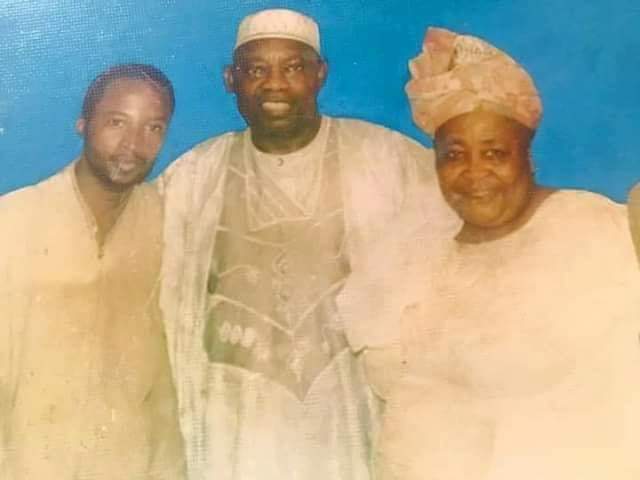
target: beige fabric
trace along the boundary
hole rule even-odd
[[[264,479],[368,479],[370,432],[374,431],[377,403],[361,385],[358,367],[349,351],[342,349],[316,377],[301,398],[263,372],[238,367],[231,361],[210,363],[203,347],[209,302],[207,284],[220,216],[229,182],[235,177],[247,176],[245,201],[229,204],[229,212],[247,209],[247,225],[252,237],[262,229],[278,228],[283,218],[304,224],[313,219],[282,194],[277,198],[262,202],[266,182],[257,180],[260,173],[251,157],[252,149],[245,144],[251,136],[242,133],[225,135],[199,145],[179,159],[161,179],[166,199],[165,252],[163,271],[162,306],[166,314],[171,355],[177,380],[182,427],[186,437],[190,479],[253,479],[258,471]],[[345,244],[344,254],[350,268],[366,261],[362,246],[385,233],[385,227],[403,206],[414,202],[424,209],[425,218],[432,218],[433,235],[451,215],[439,196],[431,153],[397,133],[361,121],[324,118],[335,138],[338,189],[333,200],[344,220]],[[232,343],[241,345],[248,328],[219,317],[220,328],[212,331]],[[288,281],[298,289],[312,272],[297,271]],[[328,310],[325,319],[339,327],[340,321]],[[312,351],[323,350],[314,339],[307,347]],[[323,168],[330,166],[331,150],[328,146]],[[332,305],[335,290],[329,289],[326,305]],[[326,266],[308,264],[326,275]],[[320,211],[327,211],[329,204],[325,195]],[[339,228],[331,241],[340,241]],[[275,184],[267,189],[270,194],[277,192]],[[329,230],[323,225],[320,241]],[[287,254],[295,254],[294,249],[285,249]],[[239,155],[242,167],[235,166]]]
[[[415,123],[432,137],[438,127],[453,117],[481,108],[485,108],[518,121],[533,130],[537,129],[542,113],[542,105],[534,82],[525,70],[506,54],[480,39],[471,36],[461,35],[439,28],[429,28],[425,36],[422,53],[410,62],[409,66],[412,78],[406,85],[406,92],[409,98]]]
[[[95,240],[95,224],[76,187],[72,166],[46,181],[3,197],[0,201],[0,224],[6,234],[1,237],[0,284],[0,399],[5,452],[0,477],[7,480],[58,479],[182,479],[184,463],[165,339],[157,305],[158,279],[161,256],[162,211],[159,196],[151,185],[136,188],[101,250]]]
[[[368,379],[387,400],[376,462],[380,479],[430,479],[527,480],[606,479],[628,480],[640,478],[640,461],[636,451],[640,433],[640,353],[638,334],[640,327],[640,277],[627,229],[625,208],[600,196],[580,191],[557,191],[547,198],[526,226],[498,240],[480,244],[460,244],[454,241],[444,246],[440,262],[423,256],[419,239],[408,252],[406,238],[394,269],[387,270],[387,280],[398,288],[386,295],[391,298],[408,286],[411,292],[397,301],[386,300],[387,309],[373,313],[364,300],[382,294],[377,285],[371,285],[367,271],[354,272],[340,299],[352,343],[363,350],[362,357]],[[380,249],[393,256],[394,245],[388,242]],[[421,258],[421,268],[404,260]]]

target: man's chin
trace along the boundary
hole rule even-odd
[[[251,128],[262,136],[271,136],[281,138],[285,138],[295,136],[299,129],[299,123],[294,119],[287,117],[280,118],[273,118],[268,120],[264,120],[260,122],[254,127]]]
[[[124,173],[120,172],[116,174],[109,175],[105,180],[108,188],[114,191],[125,191],[130,189],[143,182],[148,173],[136,171],[138,172],[130,172]]]

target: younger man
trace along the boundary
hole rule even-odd
[[[81,156],[54,177],[0,198],[0,224],[4,233],[0,240],[0,421],[3,444],[0,450],[0,477],[8,480],[49,479],[182,479],[182,445],[176,420],[175,399],[162,324],[155,301],[161,258],[162,207],[153,187],[142,183],[160,151],[174,107],[173,87],[163,73],[149,65],[127,64],[114,67],[98,76],[88,89],[76,128],[85,141]]]

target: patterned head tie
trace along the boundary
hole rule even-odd
[[[480,107],[503,115],[517,121],[533,130],[537,129],[542,113],[542,104],[537,90],[529,74],[506,54],[482,40],[471,36],[461,35],[441,28],[428,28],[424,41],[422,53],[408,63],[412,78],[405,87],[410,102],[415,123],[428,134],[432,136],[439,127],[451,118],[470,112]]]
[[[320,55],[320,38],[318,25],[313,19],[295,11],[286,9],[266,9],[250,15],[244,18],[238,27],[235,49],[246,43],[255,40],[269,38],[278,38],[295,40],[310,46]]]

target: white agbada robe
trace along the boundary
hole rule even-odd
[[[224,135],[199,145],[176,162],[160,180],[166,196],[165,252],[161,301],[165,313],[191,479],[370,479],[371,434],[376,430],[377,402],[363,382],[361,370],[346,346],[341,320],[335,314],[334,299],[350,269],[364,260],[362,246],[385,233],[384,228],[403,206],[418,201],[435,232],[451,215],[439,196],[432,153],[398,133],[361,121],[324,117],[320,132],[306,150],[281,160],[257,153],[251,143],[249,131]],[[242,242],[259,246],[243,266],[241,253],[228,253]],[[282,333],[283,354],[273,342],[275,331]],[[211,271],[224,280],[222,285],[211,286]],[[318,237],[306,237],[315,221],[319,226]],[[218,245],[221,233],[238,237]],[[290,273],[284,257],[294,262]],[[303,258],[305,237],[309,255]],[[305,312],[305,297],[311,310]],[[209,344],[209,358],[203,346]],[[273,272],[266,267],[273,261]],[[261,281],[270,274],[269,283]]]
[[[440,245],[439,261],[425,254],[419,230],[393,247],[391,242],[377,246],[391,257],[386,265],[355,272],[343,291],[340,302],[352,348],[360,352],[370,384],[387,401],[375,460],[380,479],[567,480],[640,479],[640,457],[636,454],[640,436],[640,275],[628,230],[625,208],[598,195],[581,191],[556,191],[547,198],[524,226],[497,240],[473,244],[450,241]],[[387,283],[371,281],[382,277]]]
[[[158,303],[158,292],[162,247],[162,205],[156,189],[149,185],[135,187],[118,219],[101,247],[96,241],[96,222],[78,190],[73,165],[33,187],[28,187],[0,198],[0,224],[4,232],[0,242],[0,423],[3,443],[0,452],[0,478],[6,480],[57,479],[63,480],[136,479],[172,480],[184,478],[184,459],[178,426],[175,394]]]

